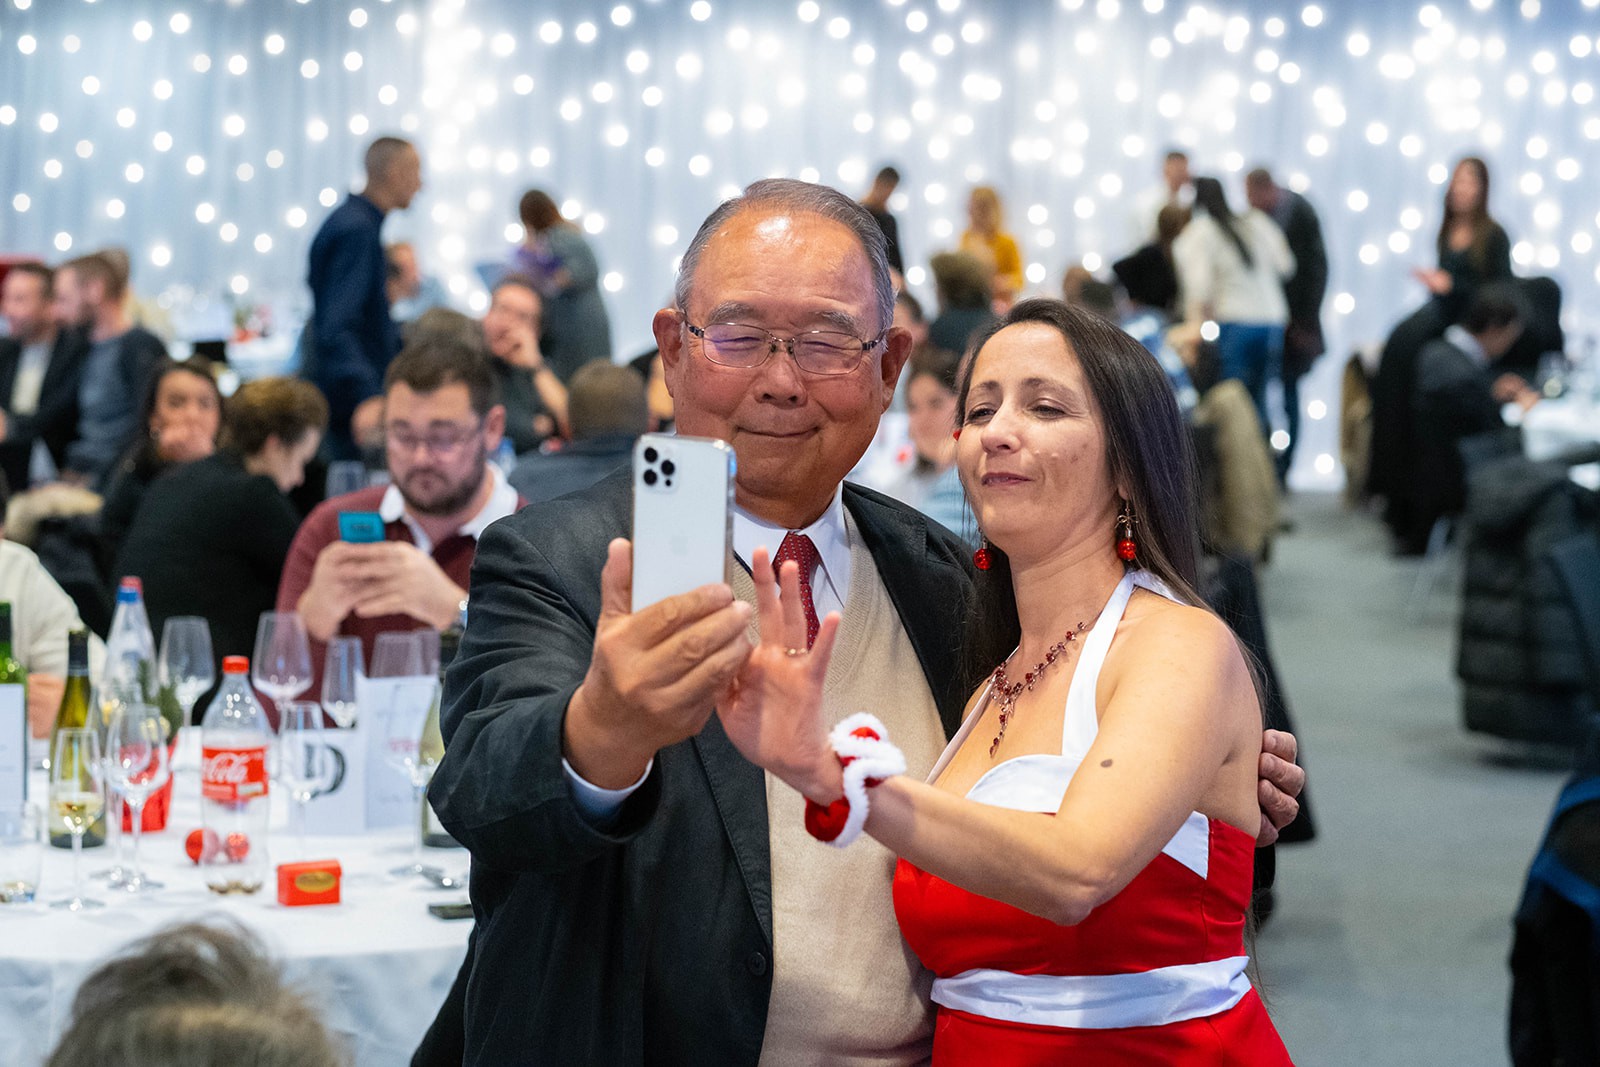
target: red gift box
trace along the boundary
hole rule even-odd
[[[141,814],[141,832],[157,832],[166,828],[172,801],[173,789],[173,777],[169,774],[168,780],[147,798]],[[121,805],[121,828],[123,832],[132,832],[131,806],[124,800]],[[177,744],[175,739],[168,744],[168,763],[170,768]]]
[[[288,906],[295,906],[339,903],[342,874],[341,866],[337,860],[330,859],[278,865],[278,903]]]

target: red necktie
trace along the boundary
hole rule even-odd
[[[821,558],[812,540],[807,535],[787,532],[773,561],[775,572],[784,562],[792,560],[799,564],[799,591],[807,625],[806,648],[810,648],[816,639],[819,629],[819,621],[814,604],[812,589],[812,575]]]

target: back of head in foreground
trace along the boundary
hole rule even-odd
[[[76,995],[70,1024],[46,1067],[345,1067],[348,1060],[307,998],[285,986],[280,970],[258,940],[245,929],[192,923],[165,928],[133,944],[88,975]]]

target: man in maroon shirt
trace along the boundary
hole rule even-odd
[[[377,633],[432,628],[443,631],[462,618],[478,535],[493,521],[512,513],[525,503],[487,458],[500,444],[506,417],[486,354],[461,342],[436,336],[423,338],[404,349],[389,366],[385,380],[384,431],[390,484],[331,498],[315,508],[302,524],[290,548],[277,595],[278,610],[299,610],[313,643],[313,660],[319,687],[325,642],[335,634],[360,636],[369,663]],[[375,512],[384,520],[384,541],[360,545],[339,540],[340,512]]]

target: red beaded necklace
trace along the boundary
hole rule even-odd
[[[1080,621],[1074,629],[1069,631],[1062,640],[1049,648],[1044,658],[1018,682],[1009,683],[1006,668],[1010,657],[997,666],[990,679],[990,691],[992,695],[997,695],[1000,703],[999,730],[991,744],[989,755],[994,756],[1003,738],[1017,699],[1024,690],[1031,690],[1043,671],[1057,660],[1086,628],[1086,622]]]

